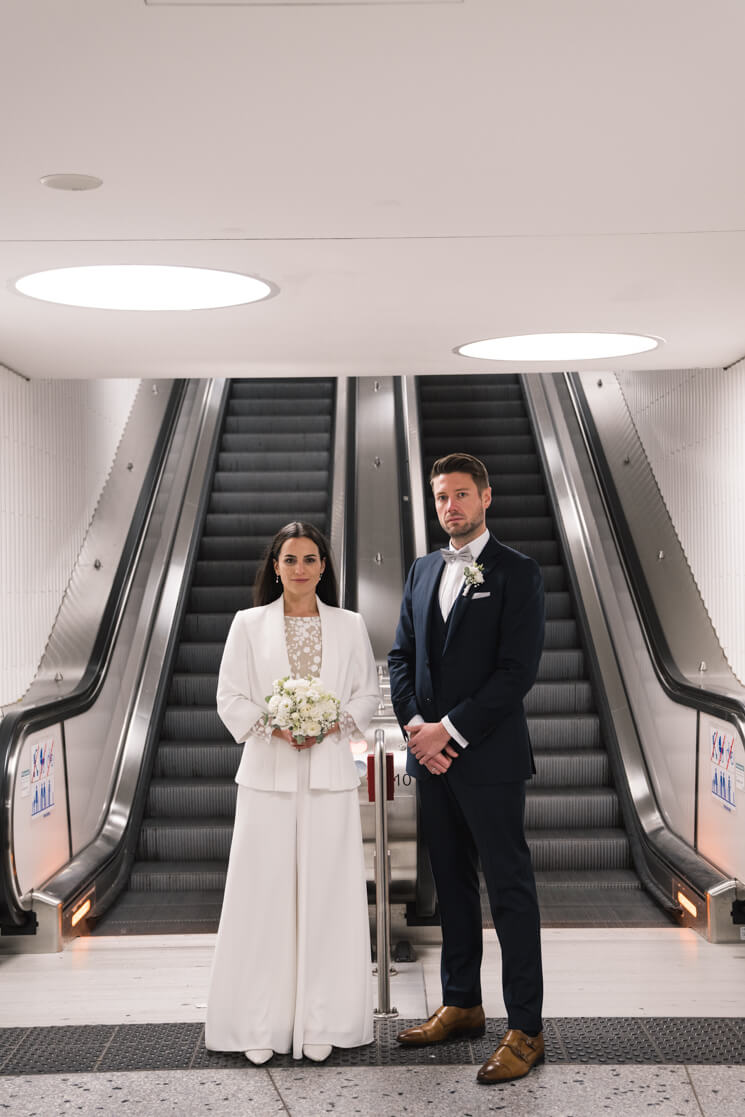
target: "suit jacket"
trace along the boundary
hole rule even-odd
[[[484,583],[460,593],[454,605],[441,662],[441,692],[435,695],[429,661],[430,617],[438,605],[438,586],[444,563],[438,551],[416,560],[408,574],[394,646],[389,657],[392,701],[397,718],[402,726],[419,713],[427,723],[447,716],[469,744],[453,762],[449,775],[466,783],[496,783],[526,779],[535,771],[522,699],[535,680],[543,644],[545,621],[542,573],[534,560],[498,542],[492,535],[477,560],[483,567]],[[425,779],[431,774],[409,754],[406,768],[412,776]]]
[[[246,742],[235,779],[237,783],[260,790],[295,791],[297,786],[298,753],[289,743],[274,737],[268,739],[250,732],[267,709],[266,698],[271,695],[274,680],[291,674],[285,638],[283,601],[282,597],[268,605],[237,612],[229,632],[221,662],[217,692],[217,707],[219,715],[237,742]],[[363,732],[379,707],[380,697],[376,666],[364,622],[359,614],[326,605],[317,598],[322,634],[322,660],[320,677],[326,688],[340,700],[342,709],[350,714],[359,729]],[[359,778],[349,746],[349,737],[335,732],[310,748],[309,787],[317,789],[344,790],[358,787]]]

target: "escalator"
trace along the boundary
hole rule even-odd
[[[276,531],[294,518],[309,521],[328,535],[330,514],[335,380],[232,380],[214,465],[210,494],[196,557],[132,869],[126,889],[97,922],[94,934],[120,934],[215,931],[219,919],[236,802],[235,774],[243,747],[233,741],[217,715],[215,704],[217,678],[224,642],[235,612],[252,604],[252,588],[259,562]]]
[[[546,593],[546,639],[538,677],[525,702],[537,773],[528,786],[525,826],[536,872],[543,925],[667,926],[670,921],[645,891],[635,869],[603,733],[597,692],[591,680],[572,595],[533,432],[517,375],[464,376],[418,378],[422,462],[428,515],[427,529],[429,550],[448,542],[435,515],[428,484],[430,468],[437,457],[462,450],[483,460],[491,478],[493,499],[486,518],[489,529],[501,542],[534,558],[542,568]]]

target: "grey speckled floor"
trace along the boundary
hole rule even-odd
[[[523,1081],[488,1088],[476,1084],[474,1067],[455,1066],[383,1068],[343,1068],[311,1067],[271,1070],[250,1067],[212,1072],[192,1071],[71,1074],[5,1078],[0,1081],[0,1110],[16,1117],[55,1117],[72,1114],[88,1117],[113,1114],[139,1115],[172,1114],[188,1117],[204,1114],[255,1117],[283,1114],[293,1117],[433,1117],[472,1117],[500,1113],[514,1117],[655,1117],[742,1117],[745,1092],[745,1067],[659,1067],[578,1065],[539,1067]]]

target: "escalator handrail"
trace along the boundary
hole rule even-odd
[[[657,609],[651,594],[636,544],[609,467],[599,434],[584,391],[576,374],[565,374],[565,380],[599,493],[604,506],[620,562],[640,620],[642,632],[659,682],[666,694],[674,701],[735,724],[745,743],[745,704],[734,696],[692,683],[681,671],[674,659]]]
[[[85,712],[93,705],[105,678],[106,668],[120,628],[134,572],[185,394],[187,381],[177,381],[173,385],[158,435],[147,467],[117,568],[85,669],[75,687],[63,697],[47,699],[9,711],[0,723],[0,803],[2,810],[0,837],[0,925],[21,926],[28,920],[28,912],[18,906],[11,880],[12,838],[10,831],[12,812],[10,800],[11,788],[11,769],[19,743],[29,732],[43,729],[57,722]]]
[[[672,831],[660,812],[647,771],[640,739],[631,714],[631,737],[623,748],[616,730],[616,714],[610,711],[603,691],[603,701],[607,714],[609,755],[614,767],[626,822],[632,826],[645,852],[645,859],[652,858],[676,878],[686,882],[693,890],[703,896],[726,883],[729,879],[690,845]],[[537,442],[552,500],[558,512],[560,500],[555,491],[555,481],[542,437]],[[624,747],[638,753],[641,766],[635,791],[628,784]],[[535,378],[523,378],[523,386],[531,420],[536,431],[541,429],[531,385]],[[576,582],[571,545],[567,545],[567,569],[573,582]],[[551,381],[549,374],[536,378],[550,414],[545,381]],[[580,545],[589,560],[590,556],[586,541]],[[583,625],[588,626],[583,606],[580,612]],[[581,424],[572,406],[572,414],[580,431]],[[557,517],[557,526],[564,537],[561,517]],[[594,640],[590,637],[589,646],[595,659]],[[593,568],[589,577],[596,584],[596,572]],[[582,603],[582,594],[576,585],[578,603]],[[611,535],[612,544],[618,552],[618,541]],[[614,663],[614,669],[622,679],[619,665]],[[556,376],[566,387],[566,377]],[[569,500],[576,506],[576,496],[570,496]],[[643,628],[642,618],[637,614],[639,626]],[[585,450],[584,433],[579,432]],[[595,584],[595,591],[600,601],[600,592]],[[576,508],[579,519],[583,519],[581,511]],[[550,422],[556,425],[555,417],[551,415]],[[644,876],[649,875],[645,866]],[[608,631],[611,646],[613,641]]]

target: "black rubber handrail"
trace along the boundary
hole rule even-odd
[[[697,714],[707,713],[733,723],[745,735],[745,707],[736,698],[694,685],[683,675],[674,659],[646,578],[641,560],[585,394],[577,373],[567,373],[564,379],[596,485],[605,509],[609,529],[614,540],[616,553],[636,608],[642,634],[660,687],[671,700],[696,710]],[[723,874],[703,858],[696,850],[664,826],[648,834],[639,824],[632,796],[625,779],[618,780],[620,756],[611,756],[626,818],[632,815],[636,852],[646,851],[646,856],[663,865],[701,894],[722,881]]]
[[[188,381],[178,381],[173,385],[153,451],[146,470],[138,499],[86,668],[74,689],[64,697],[50,699],[32,707],[9,712],[0,723],[0,806],[4,817],[8,800],[8,765],[15,743],[20,736],[83,713],[93,705],[105,679],[105,669],[126,605],[131,575],[138,558],[143,533],[147,526],[152,506],[186,391]],[[6,872],[8,847],[7,840],[7,820],[1,816],[0,824],[3,846],[0,852],[0,928],[19,929],[33,921],[31,913],[18,907]]]
[[[611,529],[616,537],[617,549],[642,622],[642,627],[652,660],[662,686],[666,693],[677,702],[738,724],[741,732],[745,731],[745,705],[733,696],[725,695],[690,682],[680,671],[669,646],[645,576],[633,536],[605,455],[600,437],[579,377],[576,373],[566,375],[571,398],[580,423],[580,427],[601,496],[606,508]]]

